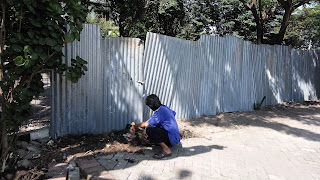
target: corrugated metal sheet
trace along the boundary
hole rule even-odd
[[[223,96],[224,110],[225,112],[229,112],[238,111],[242,109],[241,104],[243,97],[240,93],[242,77],[242,68],[243,58],[242,60],[243,52],[243,41],[237,38],[231,36],[227,36],[226,39],[226,44],[224,68],[223,87],[222,89],[224,93],[222,94]]]
[[[197,71],[200,71],[201,75],[200,96],[201,98],[199,102],[200,112],[201,115],[205,114],[206,115],[217,114],[215,113],[223,112],[223,98],[222,94],[223,94],[222,90],[224,80],[223,75],[225,71],[224,64],[226,58],[224,55],[226,50],[225,43],[225,39],[213,36],[212,37],[208,36],[201,36],[202,54],[204,58],[203,61]]]
[[[200,71],[202,67],[202,56],[199,42],[186,41],[181,39],[151,33],[147,33],[146,46],[144,53],[145,64],[144,71],[144,76],[146,81],[145,86],[145,95],[154,94],[158,95],[164,105],[165,103],[177,112],[176,117],[180,118],[185,117],[195,117],[200,115],[199,106],[202,71]],[[144,119],[147,119],[152,113],[146,105],[145,107]]]
[[[114,129],[122,129],[128,123],[133,121],[138,122],[142,121],[143,103],[142,99],[143,90],[143,86],[136,81],[143,80],[143,44],[140,39],[124,38],[106,38],[102,39],[100,35],[100,27],[96,25],[85,25],[81,35],[81,41],[72,43],[65,46],[63,61],[68,61],[78,55],[88,62],[86,75],[81,78],[78,83],[74,84],[66,80],[64,76],[56,75],[52,78],[53,95],[51,128],[51,135],[53,138],[69,134],[99,133],[104,132],[108,132]]]
[[[247,42],[235,37],[229,36],[224,37],[210,36],[205,35],[201,37],[199,42],[188,41],[152,33],[148,33],[145,48],[145,64],[144,75],[146,79],[145,94],[155,93],[162,99],[163,103],[168,105],[177,112],[176,118],[192,118],[203,114],[208,115],[216,114],[220,112],[249,111],[253,109],[254,103],[260,103],[264,96],[267,97],[262,105],[269,105],[292,101],[315,100],[319,98],[319,75],[319,52],[295,50],[285,46],[258,45]],[[148,118],[152,113],[145,107],[144,119]]]
[[[305,51],[293,49],[291,52],[291,57],[293,65],[293,80],[292,84],[293,88],[292,87],[293,93],[293,101],[311,100],[315,100],[319,99],[320,92],[319,85],[320,67],[319,69],[320,64],[319,59],[320,61],[319,52],[320,51]]]
[[[88,61],[88,72],[75,84],[65,80],[64,76],[55,75],[52,79],[53,94],[51,128],[52,138],[69,134],[97,133],[108,132],[114,129],[121,129],[128,123],[134,121],[138,123],[149,118],[152,113],[148,107],[143,104],[146,96],[153,93],[158,95],[162,102],[177,112],[176,118],[193,118],[202,115],[212,115],[222,112],[249,111],[253,109],[254,103],[259,103],[265,95],[266,97],[263,105],[277,104],[286,101],[293,101],[298,102],[306,100],[317,100],[320,96],[320,51],[302,51],[283,46],[260,45],[252,44],[232,36],[220,37],[203,35],[198,42],[184,40],[148,32],[144,48],[142,40],[130,38],[101,38],[99,25],[85,25],[81,37],[81,41],[66,45],[64,61],[68,61],[78,55]],[[142,80],[144,86],[137,82]]]

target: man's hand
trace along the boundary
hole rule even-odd
[[[131,133],[132,132],[135,132],[135,128],[133,124],[130,128]]]
[[[135,131],[135,123],[133,121],[131,124],[130,131],[134,133]]]

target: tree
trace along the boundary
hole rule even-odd
[[[183,1],[181,0],[149,1],[151,0],[135,0],[131,1],[117,0],[110,0],[111,13],[112,15],[111,17],[119,27],[120,36],[127,37],[135,37],[145,39],[146,34],[149,30],[149,32],[159,33],[171,36],[175,36],[179,34],[180,30],[184,23],[184,19],[185,15]]]
[[[208,1],[206,0],[200,0],[196,1],[184,1],[183,6],[184,4],[184,14],[186,14],[182,17],[183,23],[183,25],[184,26],[180,27],[179,33],[177,35],[177,37],[190,40],[197,40],[199,39],[201,34],[211,33],[210,32],[210,24],[214,21],[210,18],[210,14],[211,10],[207,5]]]
[[[101,29],[101,36],[104,37],[116,37],[120,36],[119,30],[118,26],[115,25],[114,21],[110,19],[106,20],[106,17],[104,17],[100,14],[99,14],[94,11],[93,11],[89,13],[86,20],[86,23],[93,24],[99,24],[99,25]]]
[[[308,49],[314,48],[315,49],[320,48],[320,31],[319,33],[320,25],[320,4],[314,4],[310,7],[306,7],[299,9],[296,10],[292,15],[291,22],[288,27],[288,31],[284,39],[286,45],[290,45],[295,48]]]
[[[127,1],[121,0],[108,0],[91,2],[90,0],[82,0],[95,13],[88,16],[88,22],[102,25],[102,34],[105,35],[106,29],[112,30],[108,21],[108,28],[102,17],[109,13],[109,21],[114,23],[115,27],[119,27],[119,36],[128,37],[133,37],[145,39],[147,32],[152,32],[185,39],[194,40],[199,39],[200,35],[205,33],[209,28],[208,23],[212,21],[205,14],[203,9],[206,8],[206,0],[195,1],[179,0],[166,0],[162,1],[140,0]]]
[[[41,73],[46,71],[53,70],[58,73],[65,75],[67,79],[73,82],[77,82],[87,69],[85,65],[87,62],[79,57],[72,59],[69,65],[63,63],[61,58],[63,54],[62,49],[63,45],[80,39],[80,33],[82,29],[82,25],[86,17],[85,8],[76,0],[43,0],[39,1],[33,0],[1,0],[1,10],[0,57],[0,84],[1,90],[0,94],[1,112],[1,120],[0,124],[1,128],[1,161],[5,164],[11,144],[15,139],[15,134],[18,130],[19,125],[28,118],[31,113],[30,101],[44,91],[43,86]],[[13,134],[13,136],[7,137],[8,133]],[[2,169],[4,172],[5,165]]]
[[[119,26],[119,30],[120,36],[125,37],[138,37],[143,33],[145,32],[143,24],[141,23],[141,19],[142,19],[145,13],[145,2],[147,1],[141,0],[132,0],[128,1],[124,0],[111,0],[108,2],[110,5],[111,13],[111,17],[112,17],[116,25]]]
[[[86,23],[93,24],[99,24],[99,25],[101,29],[101,35],[104,37],[109,36],[113,37],[117,37],[120,36],[119,29],[119,27],[115,25],[115,21],[111,19],[111,11],[110,2],[108,1],[98,1],[86,0],[82,0],[82,3],[85,5],[87,10],[88,10],[87,14]]]
[[[282,44],[286,30],[289,24],[291,16],[294,10],[303,5],[312,2],[309,0],[279,0],[275,1],[267,0],[261,1],[263,0],[258,0],[258,2],[255,0],[240,0],[244,6],[247,10],[252,12],[253,18],[256,24],[257,40],[258,44],[264,43],[265,23],[269,22],[269,23],[273,22],[269,18],[274,18],[275,12],[279,11],[283,12],[281,19],[279,17],[278,19],[281,23],[280,27],[277,33],[271,35],[270,41],[265,43],[272,44]]]
[[[188,24],[185,10],[184,0],[169,0],[161,1],[139,0],[128,1],[120,0],[106,0],[97,4],[96,2],[94,5],[93,10],[100,16],[107,11],[110,10],[110,19],[114,21],[115,25],[119,27],[119,36],[126,37],[134,37],[138,38],[145,39],[147,32],[151,32],[163,34],[175,37],[181,35],[182,29]],[[106,5],[101,10],[101,3]]]
[[[218,0],[216,1],[207,1],[206,4],[207,8],[209,9],[207,13],[205,13],[208,17],[208,18],[212,20],[209,24],[213,30],[209,33],[214,34],[221,36],[227,35],[227,34],[236,36],[241,38],[247,40],[254,42],[256,41],[256,23],[252,19],[252,15],[251,11],[246,11],[242,3],[237,0]]]

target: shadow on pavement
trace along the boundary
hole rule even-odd
[[[180,170],[177,177],[175,178],[170,178],[173,179],[189,179],[187,178],[192,176],[192,173],[190,171],[186,170]],[[153,178],[145,176],[143,176],[140,178],[138,179],[145,180],[154,180]]]
[[[212,116],[203,116],[199,118],[192,119],[188,119],[184,120],[193,127],[200,126],[208,128],[228,128],[232,129],[250,126],[269,128],[279,132],[313,141],[320,141],[320,134],[315,131],[311,131],[311,127],[320,128],[320,106],[310,107],[307,106],[301,107],[279,105],[278,107],[274,108],[267,107],[262,110],[247,112],[226,113],[222,113],[218,115]]]
[[[141,163],[143,163],[141,168],[145,168],[142,171],[146,170],[146,172],[152,171],[154,170],[152,166],[154,164],[156,168],[158,163],[162,164],[171,163],[167,161],[177,158],[182,157],[188,157],[206,153],[211,151],[215,149],[216,150],[223,150],[227,147],[216,145],[211,145],[207,146],[199,145],[187,147],[184,147],[180,144],[172,148],[172,156],[161,159],[160,160],[152,158],[153,154],[157,153],[157,152],[161,151],[161,147],[155,146],[151,149],[144,149],[143,151],[134,153],[119,152],[114,154],[113,158],[108,159],[110,160],[102,159],[105,157],[97,158],[100,164],[110,171],[115,170],[131,168]],[[191,171],[186,170],[181,170],[176,174],[178,179],[184,179],[192,175]],[[140,179],[148,180],[152,180],[151,177],[142,173]],[[117,166],[121,163],[121,167]],[[110,164],[114,164],[111,167]]]
[[[181,146],[172,148],[172,156],[167,159],[172,159],[177,157],[192,156],[209,152],[214,149],[218,150],[222,150],[227,147],[216,145],[211,145],[207,146],[199,145],[198,146],[184,147]],[[157,152],[153,150],[152,152],[154,153]]]

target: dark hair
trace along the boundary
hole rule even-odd
[[[145,100],[145,104],[148,106],[154,111],[156,110],[162,105],[159,99],[155,94],[152,94],[148,96],[147,97]]]

